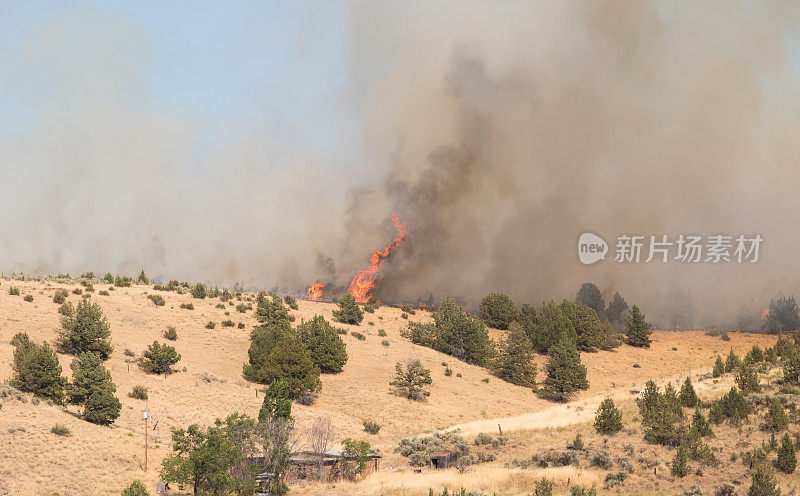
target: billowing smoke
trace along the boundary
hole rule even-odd
[[[16,77],[42,96],[27,129],[0,132],[0,161],[3,165],[0,254],[2,269],[49,273],[86,270],[136,272],[226,285],[237,280],[268,289],[277,284],[297,292],[320,276],[343,286],[394,233],[387,215],[395,211],[409,227],[409,239],[386,261],[379,296],[389,301],[414,301],[449,292],[471,306],[489,290],[503,290],[519,302],[572,297],[582,282],[593,281],[610,296],[617,290],[664,323],[732,324],[742,309],[760,312],[773,295],[797,291],[800,273],[793,264],[798,238],[792,224],[800,212],[798,152],[798,6],[792,2],[550,2],[352,2],[348,7],[348,94],[335,104],[361,123],[361,138],[330,158],[307,153],[303,143],[286,144],[270,129],[232,129],[225,143],[203,148],[195,116],[187,109],[152,109],[140,85],[149,44],[135,28],[111,18],[87,27],[82,18],[60,20],[32,40]],[[616,235],[761,234],[764,240],[758,264],[614,263]],[[593,266],[580,265],[575,251],[579,234],[596,232],[612,245],[608,259]],[[368,176],[347,160],[354,150],[378,170]],[[305,118],[312,121],[331,109],[312,109]]]

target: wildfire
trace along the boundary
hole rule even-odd
[[[769,315],[769,307],[762,312],[761,317],[763,319],[767,319]]]
[[[365,303],[370,299],[381,270],[382,265],[382,261],[388,257],[396,247],[406,239],[408,229],[406,225],[400,222],[399,217],[395,214],[391,214],[390,218],[396,228],[397,233],[393,241],[384,247],[383,250],[373,252],[369,260],[369,266],[355,275],[350,284],[348,290],[355,298],[358,303]]]
[[[321,299],[323,295],[323,291],[325,287],[323,283],[318,281],[308,287],[306,294],[308,299],[316,301]]]

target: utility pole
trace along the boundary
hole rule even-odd
[[[144,464],[144,468],[145,472],[147,471],[148,459],[148,411],[147,400],[146,402],[146,407],[143,413],[143,417],[145,424],[145,429],[144,427],[145,435],[145,449]]]

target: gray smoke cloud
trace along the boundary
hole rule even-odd
[[[379,296],[393,302],[451,293],[471,307],[489,290],[505,290],[519,303],[572,297],[581,283],[593,280],[610,297],[617,289],[665,326],[677,321],[711,325],[733,324],[742,308],[759,313],[772,296],[797,290],[800,273],[792,264],[798,237],[791,225],[800,210],[795,187],[798,180],[797,24],[798,8],[794,2],[597,2],[593,1],[481,2],[356,2],[349,3],[349,93],[339,103],[364,124],[358,151],[379,170],[367,179],[348,161],[305,153],[301,143],[287,147],[265,129],[233,130],[227,143],[207,149],[197,146],[199,130],[191,112],[151,109],[141,86],[141,72],[147,61],[148,39],[131,24],[108,18],[87,25],[78,14],[46,27],[28,47],[18,78],[41,96],[30,128],[0,135],[0,161],[3,165],[0,264],[6,270],[47,273],[90,270],[134,273],[144,267],[151,275],[228,285],[234,281],[298,291],[322,275],[344,285],[394,233],[386,216],[395,211],[409,227],[409,238],[385,264]],[[577,262],[576,239],[584,231],[596,232],[612,244],[618,234],[761,234],[765,240],[758,264],[617,264],[610,260],[586,267]]]

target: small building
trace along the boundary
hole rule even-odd
[[[286,475],[286,481],[313,480],[332,482],[337,480],[354,478],[356,470],[356,456],[340,450],[327,450],[323,451],[301,451],[290,454]],[[376,452],[371,452],[362,473],[366,475],[378,470],[381,456]]]
[[[451,461],[451,457],[455,458],[454,457],[452,452],[435,452],[430,455],[431,466],[435,469],[446,469],[450,467]]]

